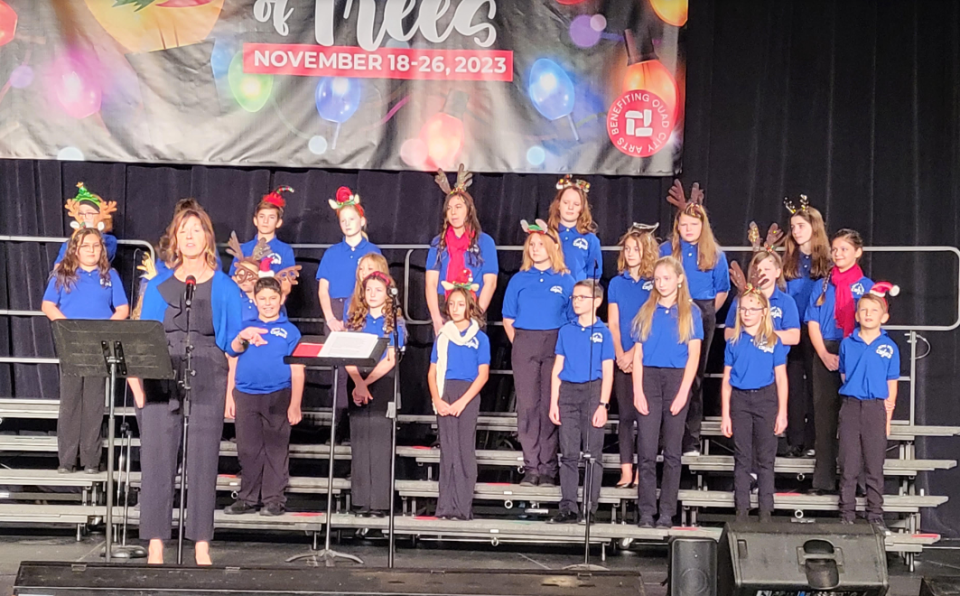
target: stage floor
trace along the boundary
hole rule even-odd
[[[497,569],[558,569],[584,561],[582,549],[564,546],[515,544],[502,544],[496,547],[473,543],[434,543],[422,541],[414,548],[408,540],[401,540],[396,557],[396,567],[437,569],[448,568]],[[0,536],[0,594],[10,594],[20,561],[44,561],[101,562],[102,535],[90,535],[77,543],[74,535],[57,530],[27,530],[6,528]],[[213,543],[212,550],[215,564],[237,566],[284,566],[287,557],[308,552],[311,540],[306,536],[293,543],[289,534],[262,534],[255,542],[249,533],[233,534],[218,531],[218,540]],[[960,541],[943,540],[935,546],[926,548],[917,560],[916,571],[912,575],[897,557],[888,557],[891,580],[890,596],[917,596],[921,576],[926,575],[960,575]],[[608,549],[607,561],[601,564],[598,547],[594,547],[591,562],[612,569],[638,569],[642,574],[647,596],[664,596],[666,589],[661,585],[667,574],[666,546],[647,546],[637,550],[614,552]],[[333,547],[337,550],[361,557],[367,566],[387,567],[386,541],[351,539]],[[166,555],[168,561],[176,561],[176,545],[174,540]],[[192,562],[194,553],[188,548],[185,560]]]

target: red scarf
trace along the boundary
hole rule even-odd
[[[447,228],[444,239],[447,253],[449,258],[446,275],[446,281],[453,283],[466,281],[464,273],[466,269],[465,258],[465,254],[470,248],[475,233],[471,230],[467,230],[458,238],[452,226]]]
[[[856,305],[851,292],[851,286],[863,278],[863,272],[859,265],[855,265],[843,273],[835,266],[830,273],[830,281],[835,287],[835,310],[834,315],[837,326],[842,329],[844,338],[851,335],[855,327],[855,321]]]

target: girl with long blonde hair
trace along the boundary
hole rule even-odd
[[[511,278],[506,290],[502,312],[505,332],[512,343],[512,364],[516,396],[519,437],[523,452],[525,473],[521,485],[555,486],[558,471],[556,426],[549,419],[552,373],[555,357],[555,348],[559,330],[572,316],[571,296],[575,282],[565,265],[559,237],[539,218],[533,225],[522,220],[521,225],[527,236],[524,246],[523,263],[519,272]]]
[[[699,308],[704,335],[698,368],[690,399],[690,405],[683,443],[683,454],[698,455],[700,451],[700,431],[703,414],[703,381],[706,364],[716,327],[716,313],[724,304],[730,289],[727,258],[717,243],[706,211],[703,205],[704,193],[696,182],[692,188],[688,202],[680,182],[675,181],[669,192],[667,200],[678,209],[673,225],[673,232],[669,242],[661,245],[660,256],[670,255],[682,263],[691,297]]]
[[[654,264],[657,260],[658,245],[654,233],[658,226],[634,223],[619,240],[618,275],[610,280],[608,290],[608,324],[612,336],[616,359],[615,364],[614,387],[619,418],[618,431],[621,477],[617,484],[618,487],[636,486],[633,464],[636,444],[634,428],[636,420],[636,410],[633,404],[633,392],[632,381],[634,341],[632,331],[633,320],[642,305],[646,302],[653,287]]]
[[[640,527],[671,527],[676,511],[681,469],[682,443],[691,390],[699,361],[704,332],[699,310],[690,297],[683,268],[680,262],[672,257],[661,257],[654,266],[654,284],[649,297],[634,319],[633,336],[635,342],[633,368],[634,405],[638,413],[638,447],[639,469],[638,498]],[[663,455],[663,470],[658,509],[656,474],[657,454],[661,446]]]
[[[777,448],[777,436],[787,428],[788,381],[786,367],[787,350],[776,333],[769,298],[759,289],[747,284],[740,297],[732,336],[726,344],[721,394],[722,408],[721,430],[724,436],[734,438],[734,479],[736,515],[738,521],[747,521],[751,502],[751,472],[757,472],[759,515],[761,523],[770,523],[774,507],[774,466]]]

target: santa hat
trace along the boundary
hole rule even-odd
[[[260,278],[269,277],[273,277],[274,273],[271,268],[271,264],[272,260],[271,257],[264,257],[260,262],[259,266],[259,270],[258,274]]]
[[[896,297],[900,292],[900,287],[890,282],[876,282],[870,289],[869,294],[879,298],[883,301],[885,307],[887,307],[886,296]]]

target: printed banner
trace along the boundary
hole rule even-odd
[[[683,140],[685,63],[682,43],[687,15],[686,0],[0,0],[0,157],[13,158],[396,170],[452,169],[462,161],[473,171],[667,176],[679,172]]]

